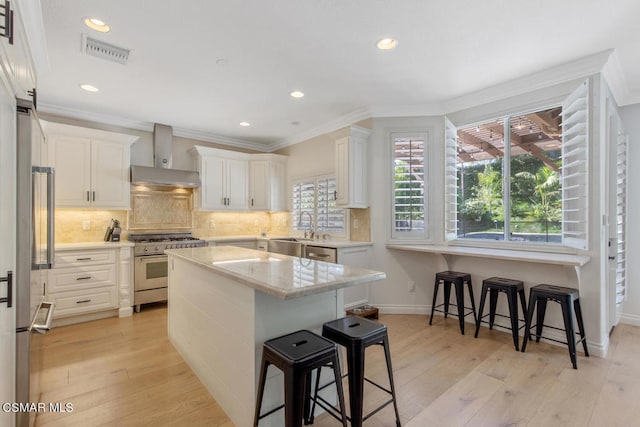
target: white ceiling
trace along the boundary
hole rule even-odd
[[[39,70],[39,103],[42,110],[71,116],[107,118],[125,123],[162,123],[228,143],[279,144],[349,118],[362,119],[374,109],[406,111],[412,107],[437,106],[449,100],[612,48],[624,97],[619,103],[640,102],[640,0],[428,0],[108,0],[41,0],[49,64]],[[81,33],[132,50],[127,65],[121,65],[81,53]],[[83,26],[83,17],[96,17],[110,24],[111,32],[102,34]],[[374,45],[378,39],[389,36],[400,41],[394,51],[378,51]],[[83,82],[99,87],[99,93],[87,93],[78,87]],[[300,100],[289,97],[291,90],[301,90],[307,95]],[[245,120],[253,125],[247,128],[238,125]]]

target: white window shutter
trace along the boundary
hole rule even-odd
[[[589,143],[589,85],[588,80],[581,84],[563,103],[562,110],[562,139],[562,209],[563,213],[562,226],[562,236],[564,245],[586,250],[588,246],[588,222],[589,206],[588,199],[589,161],[588,157]]]
[[[445,151],[444,184],[445,192],[444,196],[445,240],[453,240],[457,238],[458,229],[457,212],[457,190],[458,184],[456,164],[457,164],[457,128],[449,119],[445,117]]]
[[[628,137],[625,135],[619,135],[617,143],[617,171],[616,194],[617,204],[616,211],[616,238],[617,242],[616,255],[616,302],[619,306],[626,298],[626,227],[627,193],[627,155]]]

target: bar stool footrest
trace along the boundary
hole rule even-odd
[[[449,307],[454,307],[456,308],[456,312],[452,312],[450,311],[446,313],[443,309],[439,309],[445,305],[442,303],[437,305],[433,308],[433,312],[437,312],[453,316],[458,317],[459,315],[457,311],[458,308],[456,304],[450,304]],[[464,311],[469,311],[465,313],[464,313],[463,317],[465,317],[469,315],[474,314],[474,311],[472,307],[463,307]]]
[[[492,314],[488,313],[480,317],[479,322],[482,324],[490,324],[490,322],[482,319],[491,315]],[[507,330],[511,330],[511,326],[505,326],[493,323],[493,327],[498,327]],[[518,330],[524,329],[526,325],[526,319],[518,319],[519,322],[523,322],[524,323],[520,326],[519,326]],[[510,319],[510,316],[501,314],[499,313],[495,313],[494,316],[498,316],[504,318]]]

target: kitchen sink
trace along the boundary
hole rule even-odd
[[[332,248],[327,248],[317,245],[315,240],[290,237],[288,238],[270,239],[268,245],[268,251],[274,253],[278,253],[286,255],[307,258],[322,261],[336,263],[336,249]]]
[[[281,239],[273,239],[269,240],[268,245],[268,251],[274,253],[278,253],[291,256],[302,257],[303,253],[303,243],[294,238],[285,238]]]

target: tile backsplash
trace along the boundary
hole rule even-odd
[[[112,219],[119,219],[122,230],[121,240],[127,240],[127,210],[96,210],[68,209],[56,208],[55,213],[55,239],[56,243],[67,243],[94,242],[103,241],[106,229]],[[89,229],[84,229],[86,225]]]

